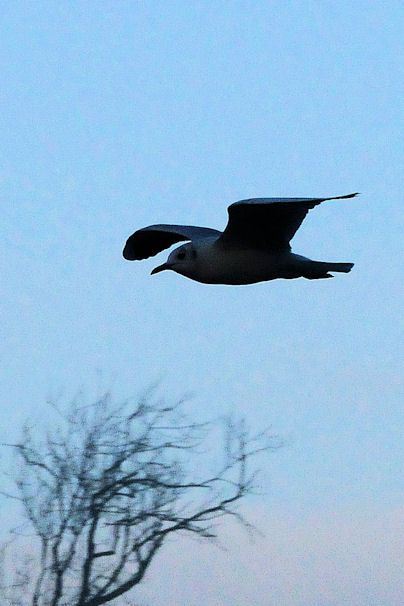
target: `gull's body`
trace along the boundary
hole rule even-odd
[[[302,256],[294,254],[288,251],[280,252],[269,252],[244,248],[240,249],[226,250],[217,239],[206,239],[192,243],[192,248],[196,253],[193,263],[178,268],[181,274],[199,282],[209,284],[223,284],[236,285],[249,284],[281,278],[289,279],[299,277],[307,270],[313,261]],[[175,254],[173,255],[171,269],[176,270]],[[183,245],[178,251],[182,250],[190,245]]]
[[[332,277],[330,271],[347,273],[352,269],[353,263],[337,263],[317,261],[292,253],[289,242],[299,227],[309,209],[329,198],[298,199],[255,199],[238,202],[229,207],[229,222],[224,232],[202,227],[171,225],[155,225],[138,230],[128,239],[123,253],[125,258],[131,260],[147,258],[181,240],[191,241],[179,247],[170,254],[166,263],[154,269],[152,274],[169,269],[196,281],[209,284],[230,284],[235,285],[248,284],[281,278],[288,279],[300,277],[315,279]],[[338,198],[350,198],[357,194],[350,194]]]

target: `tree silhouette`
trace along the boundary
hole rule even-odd
[[[38,555],[27,555],[27,561],[17,567],[12,580],[4,581],[1,588],[5,603],[14,606],[97,606],[111,602],[131,590],[142,581],[149,566],[168,536],[182,532],[192,533],[208,539],[216,536],[217,519],[231,514],[246,524],[237,507],[240,501],[253,491],[255,474],[247,468],[247,463],[256,453],[276,447],[267,432],[251,437],[242,422],[235,423],[227,418],[225,437],[222,441],[222,460],[210,474],[209,454],[218,438],[212,435],[216,424],[189,422],[184,415],[182,403],[169,406],[146,397],[134,405],[129,402],[119,405],[114,404],[109,393],[88,405],[82,405],[80,399],[71,403],[65,413],[53,404],[60,417],[60,423],[39,434],[27,425],[19,442],[13,445],[19,462],[16,498],[22,503],[25,516],[34,532]]]

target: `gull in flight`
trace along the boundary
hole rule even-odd
[[[128,260],[140,260],[153,256],[177,242],[188,241],[171,252],[166,262],[154,269],[151,273],[155,274],[164,270],[170,270],[201,283],[212,284],[245,285],[280,278],[289,279],[296,278],[319,279],[333,277],[329,272],[340,272],[347,273],[353,268],[353,263],[340,263],[317,261],[292,253],[290,242],[310,209],[327,200],[354,198],[357,193],[347,195],[323,198],[257,198],[238,201],[228,207],[228,224],[223,232],[211,228],[195,226],[162,224],[149,226],[135,231],[128,239],[123,251],[124,258]]]

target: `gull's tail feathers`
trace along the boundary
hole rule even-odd
[[[355,264],[351,263],[340,263],[318,262],[313,261],[310,265],[304,272],[303,277],[310,279],[316,279],[329,278],[334,277],[329,272],[334,272],[349,273]]]
[[[339,272],[344,273],[349,273],[353,267],[355,265],[352,263],[324,263],[324,269],[327,271]]]

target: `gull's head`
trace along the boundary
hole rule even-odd
[[[194,245],[191,243],[186,243],[171,252],[166,262],[152,270],[151,275],[155,274],[165,270],[172,270],[185,276],[191,276],[194,272],[197,255]]]

